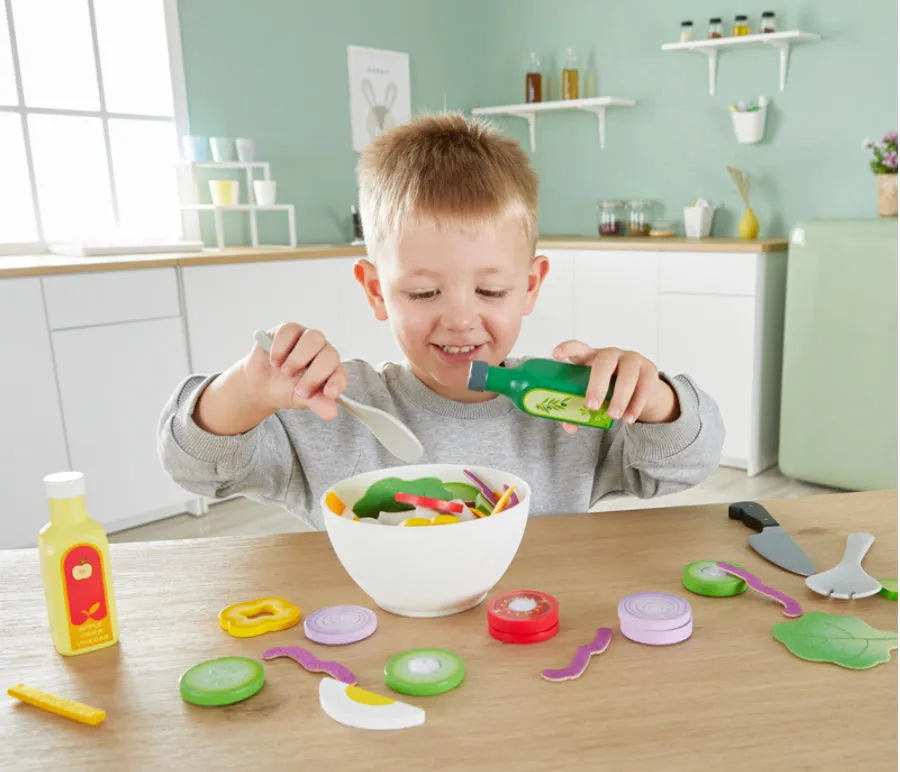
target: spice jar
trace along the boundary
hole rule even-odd
[[[526,103],[538,103],[542,101],[542,78],[540,60],[537,53],[531,53],[528,67],[526,75]]]
[[[692,21],[684,21],[681,23],[680,36],[680,42],[688,42],[694,40],[693,24]]]
[[[622,222],[620,216],[620,202],[615,200],[605,200],[598,202],[598,230],[600,236],[622,236]]]
[[[734,36],[745,36],[750,34],[748,18],[746,15],[736,15],[731,34]]]
[[[722,19],[719,17],[712,17],[709,21],[708,39],[717,39],[723,37]]]
[[[645,200],[633,200],[628,202],[628,218],[626,232],[628,237],[645,237],[649,236],[650,230],[649,216],[650,202]]]
[[[772,33],[776,32],[776,27],[775,12],[771,11],[766,11],[762,13],[760,32],[763,33]]]

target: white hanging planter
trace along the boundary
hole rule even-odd
[[[757,104],[758,109],[751,111],[741,111],[732,109],[731,114],[734,132],[739,143],[744,144],[758,143],[764,137],[768,104],[764,97],[760,97]]]

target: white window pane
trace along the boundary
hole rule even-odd
[[[37,236],[31,190],[28,177],[21,118],[18,114],[8,113],[0,113],[0,167],[2,179],[0,183],[0,243],[20,243],[37,241]]]
[[[112,112],[173,116],[173,102],[163,0],[94,0],[106,108]]]
[[[11,52],[11,45],[5,3],[0,2],[0,105],[14,105],[18,103]]]
[[[176,177],[177,137],[174,122],[127,120],[109,121],[110,137],[121,231],[137,237],[181,236],[178,194]]]
[[[45,240],[52,241],[86,237],[109,232],[113,222],[108,170],[101,120],[97,118],[31,114],[28,119]]]
[[[38,107],[92,110],[100,109],[90,24],[86,0],[12,0],[13,14],[26,105]]]

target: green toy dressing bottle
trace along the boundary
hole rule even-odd
[[[481,361],[471,362],[467,387],[473,391],[488,391],[506,395],[525,413],[538,417],[552,419],[569,423],[608,429],[614,422],[606,412],[616,379],[612,378],[606,398],[598,410],[587,410],[584,399],[591,372],[589,367],[547,359],[534,358],[512,368],[491,366]]]

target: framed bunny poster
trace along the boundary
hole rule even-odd
[[[411,116],[410,76],[409,71],[409,54],[354,46],[348,46],[348,68],[353,150],[360,151],[373,139],[391,127],[409,121]]]

